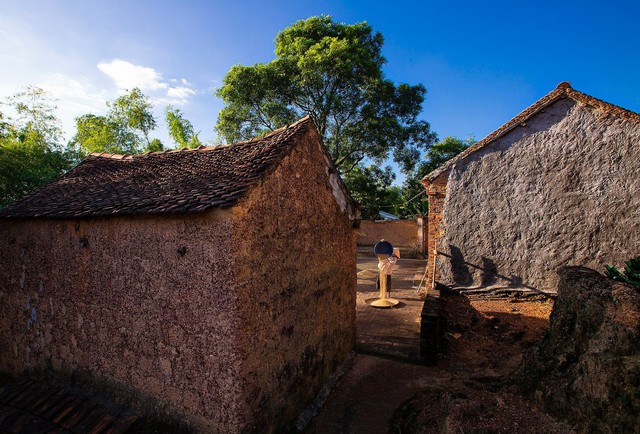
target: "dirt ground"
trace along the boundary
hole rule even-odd
[[[468,296],[451,293],[442,296],[442,308],[446,323],[445,348],[436,366],[430,367],[377,357],[358,354],[354,365],[332,392],[327,402],[305,432],[312,433],[561,433],[572,432],[571,427],[542,413],[530,403],[519,396],[509,382],[510,375],[518,368],[525,352],[543,336],[548,327],[553,301],[547,297],[529,298],[506,297],[502,298],[489,298],[479,295]]]

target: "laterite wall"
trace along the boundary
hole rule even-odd
[[[242,351],[241,378],[246,407],[244,431],[259,433],[278,432],[288,427],[320,389],[326,379],[345,359],[354,346],[355,336],[356,263],[354,217],[350,202],[338,185],[336,172],[328,172],[326,156],[316,132],[306,134],[279,167],[234,210],[233,242],[236,260],[235,282],[242,306],[241,329],[238,343]]]
[[[420,227],[418,223],[414,218],[409,220],[385,221],[362,221],[358,230],[357,244],[360,246],[372,246],[382,239],[390,241],[395,247],[418,248],[420,243]]]
[[[0,370],[19,373],[25,370],[42,370],[111,385],[119,396],[137,396],[136,402],[149,412],[170,410],[185,414],[205,431],[227,431],[238,424],[240,388],[240,355],[238,349],[238,303],[233,275],[233,256],[230,239],[230,211],[216,211],[192,216],[124,217],[75,220],[34,219],[18,221],[6,220],[0,222]]]

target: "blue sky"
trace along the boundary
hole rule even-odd
[[[272,61],[276,33],[297,20],[320,14],[332,15],[335,20],[350,23],[366,21],[384,36],[385,75],[396,82],[423,83],[429,91],[421,117],[429,121],[439,136],[474,137],[479,140],[564,81],[570,81],[575,89],[640,113],[640,2],[631,0],[589,1],[544,1],[521,3],[510,1],[308,1],[177,1],[0,0],[0,98],[16,93],[29,84],[46,88],[58,99],[59,112],[68,140],[73,132],[73,118],[84,113],[105,113],[105,104],[136,84],[154,100],[159,118],[166,103],[180,108],[205,140],[214,140],[214,127],[221,104],[212,94],[232,65]],[[169,143],[163,123],[155,136]]]

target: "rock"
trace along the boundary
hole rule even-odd
[[[516,376],[516,381],[520,388],[546,411],[570,422],[581,432],[640,432],[640,292],[630,285],[611,280],[591,269],[580,267],[567,267],[559,271],[558,295],[550,320],[550,331],[540,344],[534,347],[526,357]]]
[[[508,393],[493,393],[483,390],[463,388],[464,389],[422,391],[398,407],[390,419],[389,433],[418,434],[445,434],[476,433],[565,434],[573,432],[570,426],[558,421],[534,408],[521,397]]]

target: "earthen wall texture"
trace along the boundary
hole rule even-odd
[[[358,230],[357,245],[364,246],[372,246],[382,239],[389,241],[395,246],[400,247],[415,247],[419,245],[420,241],[419,227],[416,219],[410,220],[388,221],[362,221]]]
[[[428,207],[426,246],[427,263],[426,288],[435,289],[435,282],[439,279],[437,266],[435,268],[435,262],[438,256],[436,252],[436,246],[444,234],[444,226],[443,215],[446,192],[448,171],[437,176],[427,187]]]
[[[266,433],[286,429],[319,390],[327,378],[345,359],[354,346],[355,338],[356,255],[355,250],[356,231],[352,228],[353,209],[344,193],[329,178],[338,176],[335,172],[329,173],[325,154],[319,138],[314,130],[303,137],[292,152],[270,176],[234,209],[233,243],[235,251],[237,272],[235,280],[242,307],[241,326],[238,343],[243,352],[242,369],[245,423],[242,431]]]
[[[637,122],[612,115],[568,99],[561,99],[491,144],[460,161],[450,169],[444,209],[445,232],[439,243],[438,275],[444,284],[462,286],[503,284],[528,286],[542,290],[554,290],[558,279],[556,269],[568,265],[579,265],[601,270],[606,263],[622,265],[625,260],[638,255],[640,242],[640,153],[640,128]]]
[[[99,378],[131,389],[136,395],[157,397],[162,406],[191,415],[195,425],[204,423],[207,431],[225,431],[238,423],[240,389],[239,354],[237,348],[238,307],[232,272],[230,211],[217,211],[192,216],[126,217],[85,220],[48,220],[0,221],[0,370],[12,372],[34,369],[71,373],[88,372]]]

